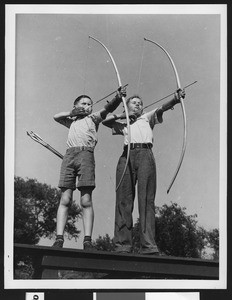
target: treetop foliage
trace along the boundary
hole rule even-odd
[[[41,237],[52,238],[54,235],[56,227],[56,216],[61,194],[59,190],[48,185],[40,183],[35,179],[28,179],[24,180],[23,178],[15,176],[14,185],[15,198],[14,201],[14,242],[30,244],[37,244]],[[81,209],[77,204],[73,202],[69,210],[69,216],[66,228],[66,234],[68,238],[78,238],[80,232],[76,227],[77,218],[81,217]]]
[[[15,194],[14,203],[14,243],[37,244],[42,237],[51,238],[54,236],[56,228],[56,214],[60,199],[61,194],[59,190],[46,184],[39,183],[36,179],[25,179],[15,176],[14,187]],[[162,255],[197,258],[204,258],[205,250],[207,247],[213,249],[213,259],[218,259],[219,255],[219,230],[215,229],[208,231],[197,225],[197,215],[187,215],[185,207],[180,207],[177,203],[165,204],[161,207],[156,207],[156,242]],[[65,231],[67,238],[78,238],[80,233],[76,226],[81,215],[81,209],[74,201],[69,209],[69,216]],[[104,236],[99,236],[93,243],[95,248],[102,251],[114,251],[115,247],[113,239],[107,234]],[[139,234],[140,228],[140,222],[138,218],[132,229],[133,247],[133,253],[139,253],[140,243],[140,238]],[[30,257],[15,257],[15,264],[18,268],[23,260],[25,264],[23,269],[27,274],[22,276],[32,276],[28,273],[33,272],[33,263]]]

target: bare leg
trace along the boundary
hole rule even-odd
[[[61,199],[60,202],[57,213],[57,235],[63,235],[64,233],[64,229],[67,221],[68,215],[68,210],[72,200],[73,190],[69,189],[62,189]]]
[[[83,213],[83,220],[84,236],[92,236],[93,227],[94,217],[94,212],[92,202],[92,189],[86,188],[82,188],[80,192],[81,192],[81,205]]]

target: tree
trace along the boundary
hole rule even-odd
[[[207,234],[208,240],[207,238],[210,248],[212,248],[214,251],[213,257],[216,261],[219,257],[219,230],[217,229],[212,229],[214,230],[210,230]]]
[[[171,256],[186,257],[199,258],[203,256],[203,250],[207,247],[213,248],[215,253],[214,257],[218,259],[219,239],[219,234],[217,229],[207,232],[204,228],[197,226],[196,215],[187,215],[185,207],[181,207],[176,203],[171,203],[171,205],[164,205],[161,207],[156,207],[156,241],[161,254]],[[114,251],[115,246],[113,241],[107,233],[105,236],[99,236],[94,243],[95,249],[106,251]],[[132,253],[139,253],[140,245],[139,225],[140,220],[138,218],[133,227],[132,232],[132,240],[133,242]]]
[[[94,241],[93,242],[94,247],[98,250],[111,252],[114,251],[115,247],[115,243],[114,245],[113,241],[107,233],[104,237],[100,236]]]
[[[214,248],[216,254],[219,247],[219,236],[217,228],[210,232],[208,232],[203,228],[197,226],[196,215],[187,215],[185,207],[180,207],[177,203],[173,203],[170,205],[164,205],[161,207],[156,207],[156,241],[159,249],[164,255],[184,257],[200,258],[202,254],[202,250],[209,244]],[[139,218],[133,228],[133,252],[138,254],[140,245],[139,230]]]
[[[30,244],[37,244],[41,237],[46,237],[51,238],[54,236],[56,225],[56,213],[60,198],[60,191],[46,184],[39,183],[36,179],[29,179],[25,180],[19,177],[15,177],[14,186],[15,195],[14,210],[14,242]],[[68,221],[65,230],[66,234],[69,239],[73,238],[77,239],[80,233],[75,224],[78,218],[81,217],[81,209],[77,204],[73,203],[70,207]]]
[[[37,244],[42,237],[52,238],[54,236],[56,225],[56,213],[60,198],[60,191],[46,184],[39,183],[36,179],[24,179],[16,176],[14,180],[14,243]],[[15,255],[14,263],[15,269],[15,277],[23,279],[26,278],[32,278],[36,261],[34,257],[26,256],[23,253],[19,255]],[[75,224],[78,218],[81,217],[81,209],[77,204],[73,203],[70,207],[68,221],[65,230],[66,234],[69,239],[73,238],[77,239],[80,233]]]
[[[157,235],[157,244],[161,251],[168,255],[186,257],[191,257],[196,258],[200,256],[201,251],[204,246],[204,241],[197,228],[197,223],[196,219],[197,215],[187,215],[185,207],[181,208],[177,203],[173,203],[169,206],[165,205],[157,209],[156,229]]]

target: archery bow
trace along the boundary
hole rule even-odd
[[[184,123],[184,131],[183,140],[182,149],[178,165],[171,182],[167,190],[167,192],[168,194],[176,178],[182,163],[184,156],[186,148],[187,135],[186,122],[186,116],[184,104],[182,97],[180,97],[180,100],[182,111]],[[156,45],[161,49],[162,49],[167,56],[169,60],[170,61],[175,74],[177,87],[177,92],[179,92],[181,90],[181,86],[177,70],[175,65],[170,55],[161,45],[154,41],[144,38],[144,40],[152,43]]]
[[[124,170],[123,171],[121,178],[116,188],[116,192],[117,191],[124,177],[127,167],[129,161],[130,147],[130,142],[131,138],[130,133],[130,124],[129,115],[125,99],[126,98],[122,97],[124,107],[126,115],[127,126],[128,136],[128,143],[127,158]],[[115,62],[110,52],[107,48],[102,42],[95,38],[91,36],[88,37],[98,42],[104,49],[105,49],[109,56],[114,67],[114,69],[116,73],[119,88],[123,87],[122,86],[120,76]]]

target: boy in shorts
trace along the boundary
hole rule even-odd
[[[97,133],[99,125],[106,117],[109,112],[113,112],[119,105],[122,101],[122,96],[125,96],[125,89],[119,89],[115,98],[106,104],[104,108],[92,114],[92,107],[93,103],[91,98],[86,95],[82,95],[75,99],[73,109],[69,112],[63,112],[59,113],[54,116],[55,121],[69,128],[67,143],[68,148],[65,154],[61,165],[59,187],[61,190],[61,197],[57,213],[56,240],[52,247],[62,248],[64,241],[64,231],[68,216],[68,209],[72,201],[73,191],[77,188],[80,192],[80,202],[82,210],[83,220],[84,237],[83,246],[84,250],[92,250],[93,248],[91,240],[94,218],[94,212],[92,202],[92,192],[95,187],[95,168],[94,149],[97,143]],[[76,187],[76,179],[78,176],[78,182]]]

